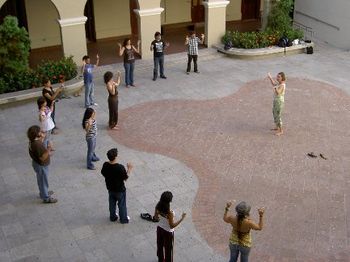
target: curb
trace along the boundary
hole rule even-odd
[[[282,47],[274,46],[266,48],[249,49],[237,48],[232,48],[228,50],[225,50],[222,45],[218,46],[215,46],[216,49],[217,47],[217,51],[231,57],[240,59],[251,60],[264,58],[271,57],[281,56],[297,54],[306,53],[306,51],[305,51],[307,47],[315,47],[314,43],[302,43],[304,44],[300,44],[284,48]]]
[[[38,87],[38,88],[19,91],[2,94],[0,96],[0,106],[6,105],[10,105],[19,102],[25,102],[33,100],[41,96],[42,96],[42,88],[44,87]],[[75,79],[70,80],[65,83],[64,94],[69,95],[67,94],[72,94],[74,93],[84,86],[83,81],[83,80],[75,78]],[[51,86],[54,88],[59,86],[59,84],[56,84]]]

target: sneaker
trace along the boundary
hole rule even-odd
[[[94,106],[98,106],[98,104],[96,103],[94,103],[90,105]]]
[[[59,201],[57,199],[53,198],[50,197],[49,199],[45,200],[43,200],[43,203],[48,204],[56,203]]]
[[[50,196],[54,194],[54,191],[48,191],[48,195]],[[40,196],[40,194],[39,192],[38,198],[42,198]]]
[[[119,217],[116,213],[115,217],[116,216],[114,219],[110,219],[111,222],[116,222],[119,218]]]
[[[96,170],[96,167],[94,166],[90,167],[87,167],[87,169],[92,170]]]
[[[186,74],[189,75],[191,73],[187,71]]]
[[[164,75],[162,76],[159,77],[161,78],[166,79],[168,78]]]
[[[199,74],[201,72],[199,71],[194,71],[194,72]]]
[[[122,224],[126,224],[130,222],[130,218],[131,217],[127,216],[127,221],[125,222],[119,222]]]
[[[156,79],[155,77],[151,80],[156,81],[157,77]]]

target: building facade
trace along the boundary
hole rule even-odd
[[[80,58],[87,53],[87,42],[117,37],[135,35],[141,40],[141,56],[146,58],[152,55],[149,51],[149,44],[153,39],[154,31],[160,31],[162,26],[166,25],[186,23],[203,23],[205,28],[207,46],[218,43],[225,32],[225,21],[234,21],[254,19],[259,19],[262,8],[262,0],[155,0],[34,0],[0,0],[0,17],[9,14],[17,16],[21,24],[28,29],[32,49],[62,46],[63,52],[66,56],[73,55],[76,62],[80,62]]]

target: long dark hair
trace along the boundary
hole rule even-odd
[[[246,215],[237,213],[236,218],[237,216],[237,234],[239,241],[240,243],[240,240],[244,237],[242,236],[246,233],[242,232],[241,233],[241,228],[243,221],[246,217]]]
[[[170,191],[166,191],[162,193],[161,197],[159,202],[157,203],[156,208],[160,213],[161,215],[166,216],[170,213],[170,202],[172,201],[173,195]]]
[[[86,121],[91,118],[92,114],[94,113],[94,109],[92,108],[87,108],[85,111],[84,116],[82,122],[82,126],[84,130],[86,127]]]
[[[123,42],[123,45],[121,46],[125,47],[126,46],[128,41],[132,39],[129,38],[125,38]]]

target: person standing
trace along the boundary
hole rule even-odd
[[[85,93],[85,108],[87,108],[91,106],[97,106],[97,103],[95,103],[94,98],[94,88],[93,73],[93,69],[99,66],[99,56],[97,53],[96,58],[96,64],[91,64],[90,61],[90,57],[86,55],[82,58],[83,62],[82,70],[84,79]]]
[[[85,111],[84,116],[82,121],[82,125],[85,131],[86,131],[87,153],[87,169],[92,170],[97,170],[92,162],[95,162],[100,160],[95,153],[96,142],[97,130],[97,126],[95,118],[96,117],[96,113],[94,109],[92,108],[87,108]]]
[[[164,74],[164,51],[169,45],[169,43],[165,43],[161,38],[161,34],[160,32],[156,32],[154,36],[155,40],[153,40],[150,47],[150,51],[153,51],[154,56],[154,64],[153,77],[153,81],[157,80],[158,74],[158,66],[159,64],[159,68],[160,78],[166,79],[166,77]]]
[[[118,44],[119,48],[119,56],[123,56],[124,67],[125,71],[125,84],[128,89],[131,86],[135,87],[134,80],[135,53],[139,53],[140,41],[139,39],[137,43],[137,48],[134,47],[131,42],[130,38],[128,38],[124,40],[123,44],[122,46],[119,42]]]
[[[127,214],[126,197],[126,191],[125,182],[128,178],[130,174],[133,167],[131,163],[127,163],[127,171],[123,165],[119,164],[117,159],[118,155],[118,148],[112,148],[107,152],[107,156],[109,161],[104,163],[101,172],[105,179],[106,187],[108,191],[109,195],[109,203],[110,221],[113,222],[117,221],[120,217],[120,223],[125,224],[129,223],[130,218]],[[118,203],[119,217],[116,213],[116,203]]]
[[[273,79],[270,73],[268,73],[268,77],[271,82],[273,86],[274,99],[273,100],[273,116],[276,127],[271,130],[273,130],[278,131],[274,134],[278,136],[283,134],[282,121],[282,120],[281,116],[283,111],[284,105],[284,98],[286,86],[286,80],[285,73],[281,72],[276,75],[276,80]]]
[[[109,118],[109,128],[113,130],[117,130],[119,129],[118,124],[118,92],[117,88],[120,84],[121,78],[121,74],[118,70],[117,73],[117,78],[116,83],[113,79],[113,73],[109,71],[107,71],[104,75],[104,81],[106,85],[107,90],[109,94],[108,98]]]
[[[32,159],[32,165],[34,170],[36,174],[39,191],[39,195],[43,202],[47,204],[56,203],[58,200],[52,197],[53,192],[49,191],[49,187],[48,180],[50,159],[49,148],[44,148],[43,141],[46,135],[41,131],[39,126],[35,125],[30,127],[27,131],[27,136],[29,140],[29,154]]]
[[[159,223],[157,229],[157,254],[159,262],[173,262],[173,254],[174,232],[174,228],[178,226],[182,222],[186,216],[186,212],[182,214],[181,219],[175,222],[175,213],[170,208],[170,202],[172,202],[173,195],[170,191],[166,191],[162,193],[160,200],[157,204],[155,210],[153,221],[158,221]]]
[[[198,56],[198,44],[203,44],[204,42],[205,35],[203,34],[201,34],[201,38],[199,38],[197,37],[195,32],[193,30],[190,34],[190,36],[186,36],[185,42],[185,46],[186,44],[188,48],[188,57],[187,68],[186,73],[189,74],[191,70],[191,64],[193,59],[194,67],[194,71],[195,73],[199,73],[197,64]]]
[[[58,95],[63,91],[64,87],[61,83],[61,86],[55,90],[52,87],[51,82],[49,78],[45,77],[43,80],[43,83],[44,87],[42,91],[42,95],[45,99],[49,108],[53,105],[53,109],[52,112],[51,117],[55,125],[54,129],[52,130],[52,134],[57,134],[57,129],[58,131],[57,125],[55,120],[55,116],[56,108],[55,103],[54,103]]]
[[[258,208],[259,218],[259,223],[257,224],[250,219],[249,215],[251,208],[246,202],[242,201],[235,208],[236,212],[236,216],[228,215],[228,212],[233,202],[227,202],[223,218],[224,221],[232,225],[232,231],[229,244],[230,250],[230,258],[229,262],[236,262],[238,259],[239,254],[240,256],[240,262],[248,262],[249,253],[252,245],[251,230],[263,230],[263,218],[265,210],[264,208]]]
[[[39,111],[39,120],[41,124],[41,130],[45,133],[45,137],[43,141],[43,143],[46,148],[50,147],[50,151],[54,151],[52,143],[50,140],[52,130],[54,129],[55,125],[51,117],[55,101],[52,102],[51,107],[52,108],[47,107],[47,103],[44,97],[40,97],[37,99],[37,103]]]

